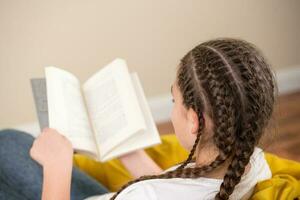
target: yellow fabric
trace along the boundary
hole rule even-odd
[[[75,165],[100,182],[105,186],[111,191],[116,191],[123,185],[129,181],[133,179],[133,178],[118,159],[114,159],[110,161],[102,163],[103,162],[98,162],[87,156],[79,154],[75,154],[73,159]],[[161,137],[163,143],[146,149],[145,148],[146,153],[164,170],[174,165],[184,161],[187,157],[188,153],[179,143],[175,135],[173,134],[168,134]]]
[[[300,163],[291,160],[283,159],[271,154],[265,153],[265,157],[267,161],[272,172],[272,178],[258,183],[255,188],[253,195],[250,200],[292,200],[296,198],[296,197],[300,198]]]
[[[253,195],[250,199],[253,200],[286,200],[293,199],[300,196],[300,163],[294,161],[283,159],[271,154],[265,153],[265,157],[269,165],[272,172],[272,178],[261,182],[256,185]],[[86,156],[78,154],[74,156],[74,161],[75,165],[99,181],[111,191],[116,191],[124,184],[133,179],[132,177],[119,160],[116,159],[103,163],[98,162]],[[162,169],[166,169],[185,160],[189,153],[180,145],[175,135],[174,134],[162,135],[162,144],[149,148],[145,149],[146,152]]]

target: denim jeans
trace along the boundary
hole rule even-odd
[[[43,173],[42,167],[30,157],[29,152],[34,139],[31,135],[20,131],[7,129],[7,130],[0,130],[0,199],[11,200],[40,200],[42,191]],[[90,196],[103,194],[109,192],[107,189],[98,182],[74,166],[72,171],[71,194],[71,200],[81,200]]]

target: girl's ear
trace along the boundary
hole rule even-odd
[[[197,134],[198,132],[199,126],[199,122],[197,114],[192,108],[189,108],[188,113],[187,111],[187,116],[189,127],[189,132],[193,134]]]

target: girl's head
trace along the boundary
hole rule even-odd
[[[172,92],[174,104],[172,114],[172,120],[175,132],[181,143],[184,147],[191,151],[189,158],[181,167],[182,169],[189,162],[190,162],[195,151],[208,143],[214,145],[218,151],[218,155],[215,160],[200,170],[191,171],[191,177],[206,173],[215,169],[222,165],[226,160],[230,160],[230,164],[219,193],[217,199],[227,199],[232,192],[236,184],[239,182],[255,146],[260,139],[273,111],[275,89],[276,87],[273,75],[267,63],[261,54],[253,45],[241,40],[231,39],[219,39],[206,42],[199,45],[194,48],[183,57],[179,66],[176,79],[172,86]]]
[[[123,189],[131,184],[142,180],[156,178],[174,178],[178,177],[187,178],[196,178],[204,175],[221,166],[226,161],[229,165],[219,192],[216,196],[216,199],[228,199],[235,186],[239,182],[256,144],[257,144],[272,114],[274,101],[274,91],[276,87],[273,75],[267,63],[261,54],[253,45],[241,40],[231,39],[220,39],[209,41],[196,46],[183,57],[178,68],[176,79],[172,85],[172,92],[174,103],[172,114],[172,122],[177,136],[184,147],[190,150],[190,155],[186,161],[173,171],[169,171],[164,174],[155,176],[145,176],[131,182],[123,187]],[[190,168],[185,166],[192,161],[195,152],[207,144],[214,146],[218,153],[216,159],[204,166]]]

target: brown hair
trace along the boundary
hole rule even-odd
[[[129,182],[120,189],[111,199],[115,199],[118,194],[129,185],[144,180],[152,179],[187,178],[197,178],[221,166],[225,161],[230,159],[230,163],[219,190],[214,199],[228,199],[237,184],[239,183],[256,145],[257,145],[271,117],[273,111],[275,96],[275,92],[277,88],[273,74],[269,66],[257,48],[253,45],[243,40],[231,39],[216,39],[200,44],[187,53],[182,59],[177,72],[177,83],[183,98],[183,103],[186,108],[191,108],[197,113],[199,121],[199,128],[197,138],[187,160],[174,170],[160,175],[144,176]],[[203,116],[203,112],[207,113],[211,118],[213,122],[213,139],[214,143],[218,149],[219,153],[215,160],[209,164],[204,166],[191,168],[185,166],[192,161],[202,133],[205,127]]]

